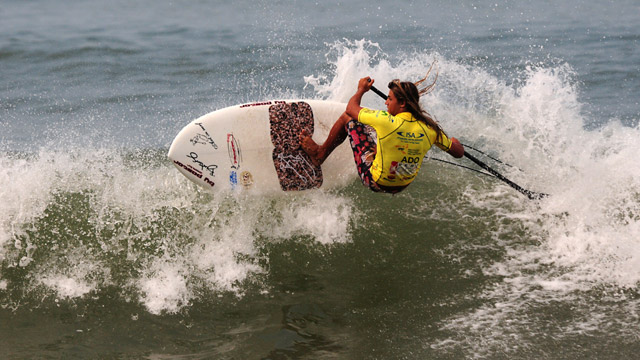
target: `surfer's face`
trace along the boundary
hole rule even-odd
[[[385,103],[386,104],[388,113],[395,116],[396,115],[402,112],[406,111],[405,108],[405,102],[399,102],[394,93],[390,90],[388,94],[388,97]]]

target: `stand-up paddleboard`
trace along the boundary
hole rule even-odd
[[[305,129],[318,142],[323,142],[333,124],[345,110],[347,104],[317,100],[277,100],[237,105],[212,112],[195,120],[182,129],[171,145],[168,156],[181,173],[194,182],[213,191],[228,190],[272,193],[342,186],[357,177],[352,154],[348,144],[338,147],[321,166],[315,166],[300,146],[300,133]]]

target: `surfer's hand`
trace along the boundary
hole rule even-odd
[[[369,78],[371,77],[364,77],[359,80],[358,87],[358,91],[364,93],[370,90],[373,85],[375,81],[376,80]]]
[[[465,151],[463,146],[459,141],[459,140],[454,137],[453,137],[449,140],[451,140],[451,145],[448,151],[449,154],[456,158],[460,158],[464,156]]]

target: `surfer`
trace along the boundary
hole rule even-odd
[[[464,156],[464,148],[456,138],[449,139],[439,125],[419,104],[420,95],[427,93],[434,87],[436,81],[419,91],[418,87],[429,75],[424,78],[416,83],[394,80],[388,83],[389,91],[385,104],[388,110],[373,110],[360,106],[362,96],[372,88],[375,81],[368,76],[359,80],[357,91],[348,102],[346,110],[334,124],[325,142],[321,145],[314,142],[308,132],[303,131],[301,135],[301,146],[316,165],[321,165],[336,147],[349,137],[359,175],[364,185],[377,192],[397,193],[403,190],[414,180],[420,169],[423,158],[433,144],[457,158]]]

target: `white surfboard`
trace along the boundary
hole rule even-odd
[[[193,121],[181,130],[171,145],[168,156],[184,176],[207,189],[214,191],[234,191],[258,193],[281,193],[285,191],[299,191],[318,188],[332,188],[343,186],[357,178],[353,157],[348,141],[338,147],[320,167],[314,166],[299,146],[299,135],[303,127],[312,134],[315,141],[321,143],[325,140],[333,124],[345,110],[347,104],[318,100],[275,100],[232,106],[209,113]]]

